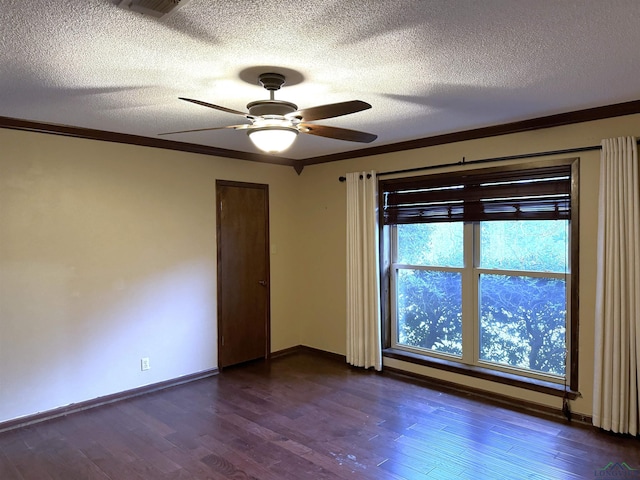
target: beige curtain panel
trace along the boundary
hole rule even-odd
[[[380,372],[382,368],[380,310],[380,288],[379,273],[378,232],[376,213],[376,178],[375,171],[350,173],[346,175],[347,204],[347,362],[352,365],[367,368],[373,367]]]
[[[593,425],[613,432],[637,435],[639,427],[639,404],[638,399],[640,355],[640,185],[636,139],[631,136],[602,140],[599,201],[596,308],[595,355]]]

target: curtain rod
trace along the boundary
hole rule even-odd
[[[515,155],[466,161],[464,157],[461,161],[444,164],[433,165],[392,171],[381,172],[377,174],[378,177],[387,176],[403,173],[408,173],[448,167],[478,164],[483,163],[505,161],[511,160],[553,155],[574,153],[587,151],[600,150],[602,147],[598,145],[596,146],[590,146],[559,150],[533,153]],[[346,177],[340,175],[339,182],[346,182]]]

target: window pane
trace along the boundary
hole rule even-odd
[[[422,348],[458,356],[462,356],[461,274],[452,272],[400,269],[397,276],[397,343],[409,346]]]
[[[480,278],[480,359],[487,361],[535,371],[564,376],[566,361],[566,286],[564,280],[521,276],[488,275],[482,274]]]
[[[568,220],[524,220],[522,221],[496,221],[480,223],[481,234],[480,257],[480,268],[493,269],[534,271],[545,272],[568,272]]]
[[[463,267],[463,222],[454,222],[452,223],[437,223],[405,224],[397,226],[398,255],[397,262],[401,264],[451,267]]]

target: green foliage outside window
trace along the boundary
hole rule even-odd
[[[566,324],[567,306],[565,273],[567,269],[568,222],[563,220],[535,221],[484,221],[480,225],[479,271],[473,278],[478,278],[477,293],[479,320],[478,356],[480,360],[560,376],[565,376],[566,354]],[[397,276],[397,341],[401,344],[462,357],[462,315],[463,223],[429,223],[397,226],[397,263],[427,268],[399,268]],[[437,269],[444,266],[447,271]]]

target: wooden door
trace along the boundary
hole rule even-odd
[[[268,185],[224,181],[218,180],[216,184],[217,196],[218,302],[218,339],[219,367],[221,368],[255,359],[268,357],[270,340],[270,301],[269,268]]]

